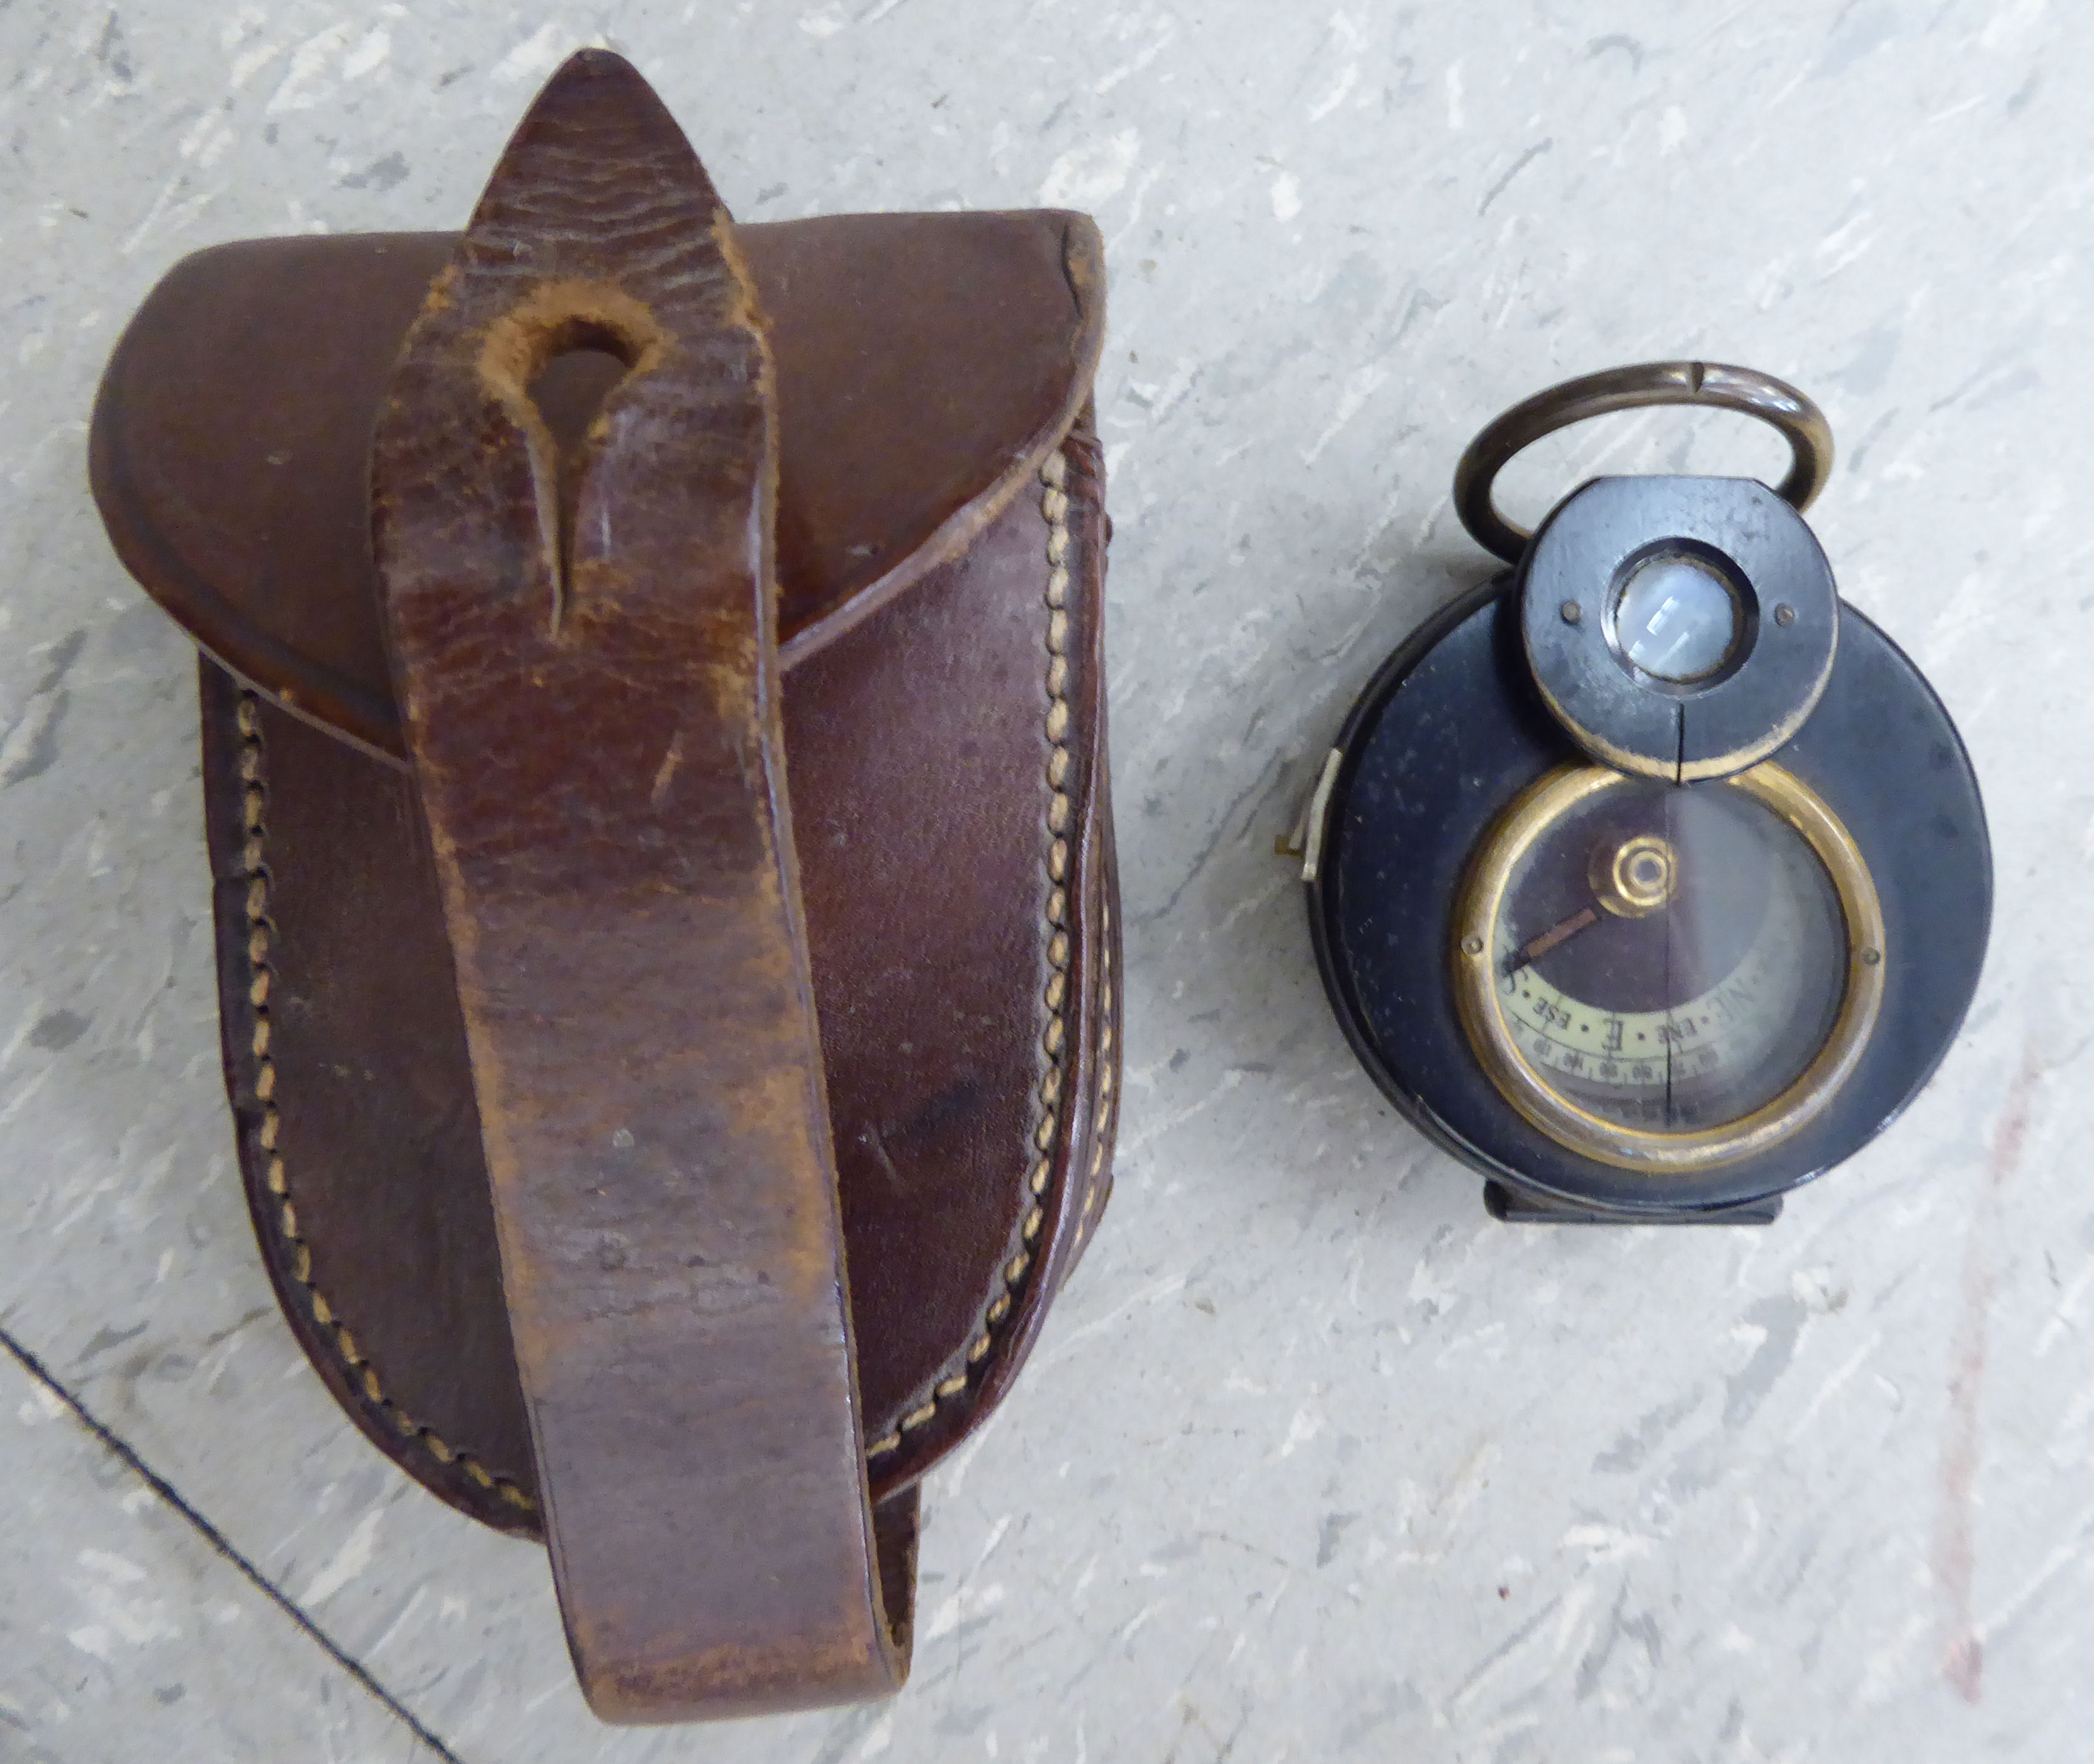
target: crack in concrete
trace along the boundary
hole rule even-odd
[[[306,1612],[258,1569],[224,1533],[144,1462],[136,1451],[94,1415],[33,1353],[3,1327],[0,1327],[0,1345],[36,1382],[59,1400],[102,1446],[139,1477],[169,1509],[180,1516],[218,1553],[297,1626],[339,1666],[411,1730],[419,1740],[446,1764],[462,1764],[457,1755],[367,1669],[323,1631]]]

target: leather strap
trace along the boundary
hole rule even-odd
[[[778,446],[771,359],[729,221],[697,159],[650,89],[615,55],[588,51],[567,64],[526,116],[405,345],[376,435],[372,517],[393,666],[457,966],[511,1317],[561,1605],[584,1691],[606,1718],[658,1720],[827,1703],[893,1688],[905,1675],[913,1501],[883,1510],[884,1576],[868,1502],[835,1171],[783,762],[772,538]],[[581,347],[612,358],[613,385],[584,431],[555,433],[532,398],[546,363]]]

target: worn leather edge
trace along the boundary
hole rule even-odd
[[[360,752],[404,771],[408,760],[382,743],[376,732],[398,724],[392,706],[342,680],[333,685],[358,719],[356,724],[321,718],[305,702],[314,669],[296,650],[233,615],[228,603],[164,541],[157,527],[121,519],[119,510],[136,497],[127,461],[104,412],[131,341],[128,331],[117,345],[99,387],[89,433],[89,482],[111,543],[123,566],[208,658],[277,706],[338,737]],[[197,602],[216,610],[216,622],[178,616],[150,586],[155,580],[180,580]]]
[[[1068,211],[1063,237],[1063,267],[1079,311],[1072,368],[1062,407],[1038,430],[997,478],[940,525],[914,552],[836,609],[809,623],[780,645],[781,667],[789,669],[852,628],[936,567],[955,556],[998,516],[1018,493],[1033,483],[1090,404],[1093,384],[1103,347],[1103,241],[1094,221],[1086,215]]]

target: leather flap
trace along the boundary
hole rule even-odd
[[[458,235],[422,232],[246,241],[203,250],[176,264],[147,298],[115,350],[97,401],[89,449],[94,494],[122,561],[206,650],[289,709],[399,764],[406,754],[380,626],[368,537],[368,452],[382,388],[431,282],[456,250]],[[776,364],[780,447],[776,541],[781,656],[789,669],[963,548],[1034,476],[1087,399],[1102,337],[1102,243],[1088,217],[1058,211],[830,217],[734,228],[766,316]],[[594,388],[548,376],[538,394],[555,428],[563,399],[585,412]]]

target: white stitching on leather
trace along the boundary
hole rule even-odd
[[[313,1318],[370,1401],[402,1436],[421,1445],[441,1465],[455,1463],[470,1480],[525,1514],[537,1511],[535,1501],[510,1479],[492,1472],[472,1453],[454,1450],[434,1430],[414,1420],[384,1390],[376,1372],[312,1280],[311,1249],[299,1232],[285,1161],[278,1149],[281,1123],[268,1004],[274,977],[269,955],[274,927],[270,918],[271,887],[266,863],[267,795],[263,743],[255,693],[248,691],[241,696],[237,711],[245,834],[242,866],[246,879],[248,995],[255,1019],[250,1046],[255,1062],[255,1090],[263,1111],[257,1141],[267,1160],[264,1183],[279,1205],[273,1223],[290,1251],[289,1272],[308,1296]]]
[[[1045,642],[1049,658],[1045,681],[1049,701],[1045,724],[1050,746],[1046,776],[1051,792],[1045,821],[1051,839],[1047,861],[1050,886],[1045,915],[1050,930],[1042,1047],[1048,1063],[1036,1092],[1042,1108],[1032,1138],[1036,1154],[1027,1185],[1034,1201],[1021,1226],[1022,1248],[1002,1267],[1003,1290],[987,1306],[981,1329],[966,1351],[970,1368],[984,1361],[993,1348],[993,1332],[1009,1317],[1014,1292],[1032,1263],[1032,1249],[1045,1222],[1045,1196],[1051,1180],[1053,1149],[1060,1130],[1071,943],[1066,928],[1072,800],[1064,789],[1074,762],[1067,742],[1071,717],[1067,701],[1070,575],[1065,563],[1070,544],[1066,457],[1058,447],[1042,463],[1040,511],[1049,528],[1045,555],[1049,567],[1045,595],[1049,612]],[[867,1447],[868,1459],[897,1451],[906,1433],[919,1430],[936,1419],[940,1401],[965,1394],[970,1381],[963,1370],[936,1383],[929,1400],[905,1414],[897,1428]],[[1110,1012],[1109,985],[1104,1008]]]

